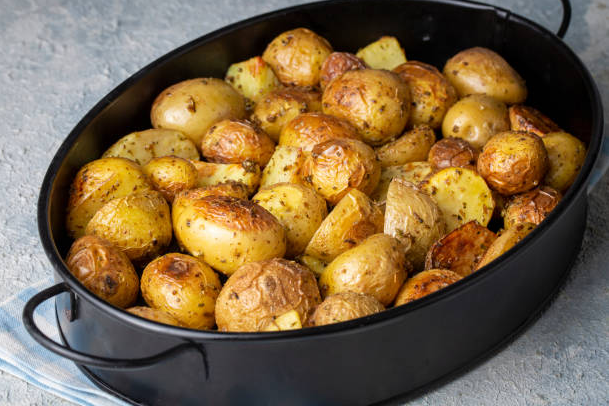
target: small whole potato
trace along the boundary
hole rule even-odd
[[[427,160],[430,149],[436,141],[435,133],[428,125],[421,125],[405,133],[399,138],[376,149],[377,158],[380,162],[382,167],[386,167],[398,165],[403,165],[410,162],[423,161]]]
[[[364,69],[348,71],[331,82],[324,91],[322,98],[322,104],[323,112],[346,120],[356,127],[366,143],[377,146],[383,144],[401,133],[409,120],[411,104],[409,87],[396,74],[385,70]]]
[[[337,323],[363,317],[383,311],[385,308],[378,300],[371,296],[350,291],[344,291],[328,296],[316,309],[310,321],[310,326],[318,326]]]
[[[410,89],[410,94],[412,105],[409,124],[410,126],[427,125],[434,129],[440,129],[444,117],[449,108],[457,101],[457,95],[456,91],[452,85],[434,66],[424,63],[416,61],[409,61],[396,67],[393,71],[399,75],[401,79],[405,81]]]
[[[512,131],[521,131],[533,133],[543,138],[547,133],[561,131],[559,126],[538,110],[532,107],[521,105],[514,105],[509,108],[509,117]]]
[[[538,186],[544,178],[549,166],[547,151],[542,140],[536,135],[531,133],[506,131],[493,136],[484,147],[478,159],[477,167],[478,171],[484,178],[490,187],[504,195],[511,195],[521,193]]]
[[[270,159],[275,149],[275,143],[259,128],[246,121],[233,119],[227,119],[218,122],[211,126],[203,138],[201,146],[202,155],[210,162],[223,163],[242,163],[246,161],[256,162],[260,167],[264,167]]]
[[[542,222],[556,206],[562,197],[560,193],[551,187],[543,186],[521,194],[515,195],[509,200],[503,212],[504,222],[504,228],[507,229],[517,224],[527,222],[527,223],[538,224]]]
[[[188,160],[173,156],[165,156],[151,159],[147,164],[143,166],[142,170],[148,177],[155,189],[161,193],[169,203],[173,202],[175,195],[182,191],[191,189],[197,187],[197,179],[198,175],[195,166]]]
[[[507,108],[504,103],[484,95],[471,95],[460,100],[449,109],[444,118],[442,125],[442,133],[445,138],[455,137],[456,138],[461,138],[470,143],[475,149],[481,149],[492,136],[497,133],[510,130],[510,125]]]
[[[137,306],[126,309],[126,311],[139,317],[143,318],[160,323],[169,325],[178,326],[178,327],[182,326],[180,322],[172,316],[166,312],[159,309],[155,309],[150,307],[144,306]]]
[[[335,206],[351,189],[357,189],[369,195],[376,187],[380,178],[380,165],[372,148],[363,142],[355,139],[334,139],[316,145],[306,159],[301,169],[301,175],[304,182],[308,184],[331,204]]]
[[[303,151],[310,152],[314,146],[323,142],[335,139],[361,139],[355,128],[347,122],[339,118],[321,113],[302,113],[285,125],[281,133],[279,140],[279,145],[294,147],[302,149]]]
[[[223,119],[234,118],[239,119],[245,117],[245,100],[231,85],[218,78],[198,78],[180,82],[171,86],[160,93],[153,103],[150,115],[153,128],[171,129],[180,131],[194,142],[195,146],[200,146],[203,136],[214,123]]]
[[[442,289],[462,279],[461,276],[449,270],[441,269],[431,269],[419,273],[411,278],[403,285],[398,294],[395,301],[395,306],[398,306],[406,304]]]
[[[438,170],[450,167],[461,167],[476,170],[476,165],[479,153],[466,141],[460,138],[444,138],[433,145],[429,152],[428,160],[435,169]]]
[[[544,183],[561,192],[565,191],[571,186],[578,174],[586,158],[586,147],[584,143],[575,137],[565,132],[552,132],[543,137],[542,140],[548,154],[549,168],[544,180]]]
[[[268,260],[248,263],[240,267],[227,281],[221,291],[216,303],[215,314],[217,326],[220,331],[260,331],[277,317],[293,310],[297,311],[303,325],[307,322],[316,307],[321,301],[319,290],[313,273],[305,267],[292,261],[278,258]]]
[[[204,261],[215,269],[227,275],[232,275],[242,264],[283,256],[286,250],[286,240],[284,227],[273,215],[256,203],[227,196],[210,195],[193,201],[181,208],[181,214],[174,220],[174,232],[179,244],[183,247],[192,255]]]
[[[73,243],[67,255],[66,264],[71,273],[89,290],[97,296],[115,306],[123,308],[128,307],[136,301],[139,291],[139,278],[133,266],[128,258],[122,251],[106,240],[92,235],[87,235],[80,238]]]
[[[363,69],[369,67],[359,58],[353,54],[345,52],[334,52],[326,58],[321,67],[320,78],[320,86],[322,90],[326,88],[329,83],[335,78],[341,76],[345,71]]]
[[[474,47],[460,52],[446,62],[443,73],[456,89],[460,98],[473,94],[485,94],[508,104],[522,103],[527,98],[527,88],[524,80],[500,55],[489,49],[480,47]]]
[[[392,303],[399,289],[411,269],[409,262],[405,258],[406,247],[396,239],[386,234],[381,233],[372,235],[355,247],[337,256],[324,270],[319,281],[322,296],[327,297],[336,293],[348,291],[370,295],[377,299],[380,303],[386,306]]]
[[[271,41],[262,55],[263,60],[270,65],[278,78],[284,84],[290,86],[304,86],[313,87],[319,85],[321,68],[324,61],[332,52],[332,48],[327,40],[308,29],[304,28],[298,28],[284,32]]]

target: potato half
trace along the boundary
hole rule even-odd
[[[163,194],[168,202],[173,202],[175,195],[185,190],[191,189],[196,187],[198,182],[198,173],[194,165],[189,161],[185,159],[173,156],[165,156],[151,159],[147,164],[143,166],[142,170],[146,174],[156,190]]]
[[[428,125],[421,125],[405,133],[397,139],[382,146],[376,149],[377,158],[380,162],[382,167],[386,167],[398,165],[403,165],[410,162],[423,161],[427,160],[430,149],[436,141],[435,133]]]
[[[379,301],[372,296],[348,291],[344,291],[328,296],[316,309],[310,321],[310,326],[318,326],[337,323],[363,317],[383,311],[385,308]]]
[[[530,223],[521,223],[513,226],[506,230],[503,230],[480,259],[476,267],[476,270],[480,269],[505,253],[515,246],[519,242],[527,236],[537,225]]]
[[[461,276],[451,271],[442,269],[431,269],[418,274],[409,279],[402,287],[397,295],[395,302],[395,306],[398,306],[406,304],[442,289],[462,279]]]
[[[191,161],[197,170],[197,187],[204,187],[213,186],[229,182],[237,182],[246,186],[250,195],[259,187],[261,176],[260,168],[255,162],[246,161],[241,164],[224,164],[199,161]]]
[[[362,59],[367,65],[374,69],[380,69],[391,70],[407,61],[405,53],[398,40],[392,36],[384,36],[357,51],[357,57]]]
[[[323,142],[335,139],[361,139],[355,128],[347,122],[339,118],[321,113],[304,113],[299,115],[288,123],[286,125],[281,132],[278,145],[282,145],[299,148],[306,152],[310,152],[314,146]]]
[[[476,170],[476,164],[479,153],[466,140],[459,138],[444,138],[433,145],[430,149],[428,159],[432,166],[437,170],[452,167],[461,167]]]
[[[137,306],[126,309],[126,311],[139,317],[143,318],[160,323],[165,324],[176,326],[181,326],[181,323],[172,316],[166,312],[159,309],[154,309],[150,307],[144,306]]]
[[[556,132],[561,131],[560,127],[549,118],[538,110],[532,107],[521,105],[514,105],[509,108],[509,117],[512,131],[519,131],[530,132],[542,137],[551,132]]]
[[[264,187],[279,183],[301,183],[300,173],[300,169],[304,163],[306,156],[300,148],[278,145],[269,162],[262,172],[260,186]]]
[[[544,136],[542,140],[548,155],[549,167],[548,171],[544,179],[544,183],[561,192],[566,191],[575,180],[586,158],[586,147],[584,143],[575,137],[565,132],[552,132]]]
[[[272,69],[260,56],[256,56],[247,60],[230,65],[225,76],[225,80],[229,83],[242,95],[246,98],[246,102],[250,108],[252,103],[255,103],[267,93],[280,87],[281,84],[275,75]]]
[[[340,76],[345,72],[351,70],[364,69],[368,67],[360,58],[353,54],[345,52],[334,52],[325,59],[322,65],[320,75],[320,86],[322,90],[326,88],[329,83],[335,78]]]
[[[508,201],[503,211],[504,223],[504,228],[510,228],[517,224],[526,222],[538,225],[546,218],[559,202],[562,196],[559,192],[552,188],[547,186],[543,186],[521,194],[515,195]]]
[[[388,189],[391,181],[395,178],[399,178],[417,185],[419,184],[432,174],[433,170],[429,162],[423,161],[419,162],[412,162],[399,166],[393,166],[382,168],[381,175],[378,185],[371,195],[372,199],[382,205],[386,204],[385,203]]]

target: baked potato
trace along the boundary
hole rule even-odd
[[[282,85],[275,75],[272,69],[260,56],[256,56],[247,60],[230,65],[225,76],[225,81],[232,85],[245,99],[248,110],[261,98],[267,93],[280,87]]]
[[[126,309],[126,311],[139,317],[147,319],[159,323],[171,325],[181,327],[181,323],[172,316],[166,312],[159,309],[155,309],[150,307],[144,306],[137,306]]]
[[[584,143],[575,137],[565,132],[553,132],[545,135],[542,140],[548,155],[549,168],[543,182],[544,183],[561,192],[566,191],[576,178],[586,158],[586,147]]]
[[[476,170],[476,166],[479,152],[475,149],[466,141],[460,138],[445,138],[440,140],[432,146],[429,152],[428,160],[434,169],[438,170],[450,167],[461,167]]]
[[[106,240],[91,234],[78,238],[72,245],[66,259],[66,266],[75,277],[91,292],[112,305],[123,308],[129,307],[136,301],[139,291],[139,278],[132,264],[126,255],[118,248]]]
[[[301,183],[300,174],[300,169],[304,163],[306,156],[300,148],[278,145],[269,162],[263,171],[260,183],[260,187],[265,187],[280,183]]]
[[[397,139],[382,146],[376,149],[376,153],[377,157],[380,162],[382,167],[386,167],[399,165],[403,165],[410,162],[423,161],[427,160],[430,149],[436,141],[435,133],[428,125],[421,125],[405,133]]]
[[[355,128],[350,124],[344,120],[321,113],[304,113],[299,115],[285,125],[281,132],[278,144],[292,147],[299,148],[306,152],[310,152],[314,146],[323,142],[335,139],[341,139],[345,138],[352,139],[361,139]]]
[[[408,86],[394,73],[384,70],[364,69],[362,70],[350,70],[333,80],[324,90],[322,98],[322,108],[324,113],[345,119],[357,128],[364,141],[369,144],[378,146],[401,134],[407,123],[410,116],[410,94]]]
[[[302,324],[307,323],[315,308],[321,301],[319,290],[314,275],[305,267],[292,261],[278,258],[268,260],[248,263],[240,267],[227,281],[223,287],[216,302],[215,313],[217,326],[220,331],[260,331],[276,318],[293,310],[297,311]]]
[[[548,155],[542,139],[533,133],[506,131],[493,136],[484,147],[478,158],[477,167],[478,171],[484,178],[490,187],[502,194],[507,196],[524,192],[541,184],[549,166]]]
[[[393,71],[399,75],[401,79],[407,83],[410,89],[410,96],[412,104],[409,126],[427,125],[434,129],[440,129],[444,117],[449,108],[457,101],[457,95],[456,91],[452,85],[434,66],[424,63],[416,61],[409,61],[396,67]]]
[[[398,306],[406,304],[440,290],[462,279],[461,276],[449,270],[439,269],[431,269],[419,273],[408,280],[401,288],[395,300],[395,306]]]
[[[393,166],[382,168],[381,172],[381,176],[377,187],[370,196],[373,200],[382,205],[384,205],[386,201],[387,192],[391,181],[395,178],[399,178],[405,181],[418,185],[433,173],[433,169],[429,163],[429,162],[424,161],[411,162],[400,166]]]
[[[163,195],[168,202],[173,202],[175,195],[182,191],[191,189],[196,187],[198,183],[198,172],[194,165],[188,160],[174,156],[155,157],[142,167],[144,173],[152,183],[153,187]]]
[[[374,69],[380,69],[391,70],[407,61],[405,53],[398,40],[392,36],[383,36],[377,40],[358,50],[356,56],[364,61],[369,66]]]
[[[240,119],[245,117],[245,100],[232,86],[220,79],[214,78],[198,78],[180,82],[171,86],[160,93],[155,100],[151,109],[151,121],[154,128],[170,129],[180,131],[194,142],[198,148],[201,144],[201,140],[210,127],[215,123],[223,119]]]
[[[242,264],[283,256],[286,250],[286,242],[285,231],[281,224],[273,215],[256,203],[227,196],[210,195],[190,202],[181,209],[181,214],[174,220],[174,232],[180,246],[185,248],[190,254],[202,260],[217,270],[227,275],[232,275]]]
[[[197,187],[205,187],[212,186],[229,182],[237,182],[246,186],[249,194],[253,194],[260,184],[261,176],[261,172],[260,168],[256,163],[249,161],[245,161],[241,164],[224,164],[199,161],[191,161],[197,170]]]
[[[444,74],[456,89],[459,96],[462,97],[473,94],[485,94],[508,104],[522,103],[527,98],[527,88],[524,80],[500,55],[489,49],[480,47],[474,47],[460,52],[447,61],[443,69]]]
[[[406,249],[398,240],[386,234],[379,234],[371,235],[358,245],[337,256],[324,270],[319,281],[320,290],[324,298],[337,293],[348,291],[370,295],[386,306],[392,303],[395,297],[411,268],[405,257]]]
[[[508,229],[503,230],[495,240],[489,247],[480,259],[476,267],[476,270],[480,269],[502,255],[508,251],[528,235],[537,225],[530,223],[521,223],[513,226]]]
[[[335,78],[340,76],[345,72],[351,70],[364,69],[368,67],[360,58],[353,54],[345,52],[332,52],[324,61],[321,67],[320,78],[320,86],[322,90],[326,88],[329,83]]]
[[[162,310],[175,318],[183,326],[194,329],[211,329],[215,324],[214,310],[216,300],[222,287],[217,274],[203,261],[188,255],[177,253],[169,253],[158,258],[149,263],[143,271],[141,281],[141,289],[143,298],[150,307]]]
[[[252,201],[258,204],[276,217],[286,230],[286,257],[292,258],[302,253],[327,214],[326,201],[312,189],[299,184],[280,183],[259,190],[257,194],[253,196]]]
[[[376,299],[372,296],[350,291],[344,291],[329,296],[317,307],[310,320],[310,326],[318,326],[342,322],[366,316],[380,312],[386,308]]]
[[[530,132],[542,137],[551,132],[556,132],[561,131],[560,127],[549,118],[538,110],[532,107],[521,105],[515,105],[509,107],[509,116],[511,128],[512,131],[519,131]]]
[[[334,139],[316,145],[306,159],[301,169],[301,177],[304,183],[310,186],[331,204],[335,206],[351,189],[357,189],[367,194],[372,193],[376,187],[380,178],[380,165],[372,148],[363,142],[355,139]]]
[[[504,223],[504,228],[507,229],[517,224],[526,222],[537,225],[543,221],[555,207],[559,202],[562,196],[558,191],[548,186],[544,186],[536,188],[524,193],[512,196],[507,203],[503,213]]]

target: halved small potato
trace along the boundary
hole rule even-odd
[[[476,267],[476,270],[480,269],[505,253],[515,246],[519,242],[527,236],[537,225],[530,223],[521,223],[513,226],[506,230],[501,231],[499,235],[484,254],[481,258]]]
[[[198,180],[198,174],[194,165],[188,160],[173,156],[165,156],[152,159],[142,168],[143,172],[147,175],[156,190],[162,193],[168,202],[172,203],[176,195],[182,191],[191,189],[197,186]]]
[[[406,304],[442,289],[462,279],[461,276],[449,270],[441,269],[432,269],[418,273],[407,281],[402,287],[397,295],[395,302],[395,306],[398,306]]]
[[[582,141],[571,135],[564,132],[553,132],[545,135],[542,140],[548,155],[549,167],[548,171],[544,179],[544,183],[561,192],[566,191],[576,178],[586,158],[586,146]]]
[[[318,326],[337,323],[363,317],[383,311],[385,308],[377,299],[369,295],[348,291],[344,291],[328,296],[316,309],[310,321],[310,326]]]
[[[398,40],[392,36],[384,36],[374,42],[369,44],[357,52],[356,56],[361,59],[370,67],[374,69],[380,69],[391,70],[404,63],[407,61],[405,53]]]
[[[403,165],[410,162],[423,161],[427,160],[429,152],[436,141],[435,133],[428,125],[422,125],[406,132],[396,140],[388,143],[376,149],[376,154],[378,159],[383,167],[399,165]]]
[[[546,218],[559,202],[562,197],[560,193],[551,187],[543,186],[521,194],[515,195],[508,201],[503,211],[504,223],[504,228],[509,228],[517,224],[526,222],[538,225]]]
[[[295,310],[291,310],[277,317],[269,322],[261,331],[282,331],[293,330],[302,328],[302,324],[301,319],[299,313]]]
[[[267,93],[280,87],[281,85],[270,66],[259,56],[257,56],[247,60],[230,65],[226,73],[225,80],[229,83],[242,95],[246,98],[248,107],[251,107],[252,102],[255,103]]]
[[[261,175],[260,167],[257,164],[247,161],[242,164],[224,164],[199,161],[191,161],[197,170],[198,174],[197,179],[197,187],[203,187],[212,186],[231,181],[238,182],[244,185],[248,188],[248,192],[251,194],[257,189],[260,183]]]
[[[519,131],[530,132],[542,137],[551,132],[561,131],[559,126],[538,110],[532,107],[521,105],[514,105],[509,108],[509,117],[512,131]]]
[[[428,161],[421,161],[419,162],[411,162],[401,166],[393,166],[382,168],[379,182],[376,189],[371,195],[372,199],[382,205],[385,204],[388,189],[391,181],[395,178],[399,178],[405,181],[418,185],[434,171]]]
[[[300,148],[278,145],[262,173],[260,184],[261,187],[265,187],[280,183],[301,183],[300,173],[300,169],[304,163],[306,156]]]

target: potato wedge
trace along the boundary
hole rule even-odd
[[[267,93],[280,87],[282,85],[271,68],[260,56],[256,56],[247,60],[230,65],[225,76],[225,80],[235,88],[240,94],[246,98],[246,106],[251,109],[255,103]]]
[[[449,270],[439,269],[431,269],[419,273],[408,280],[402,287],[397,295],[395,302],[395,306],[398,306],[406,304],[442,289],[462,279],[461,276]]]
[[[407,61],[405,53],[398,40],[392,36],[384,36],[374,42],[369,44],[357,52],[356,56],[361,59],[370,67],[374,69],[379,69],[392,70]]]
[[[381,176],[377,187],[370,196],[373,200],[380,204],[385,204],[387,193],[391,180],[395,178],[399,178],[417,185],[429,176],[434,171],[428,162],[420,161],[416,162],[411,162],[401,166],[393,166],[382,168],[381,172]]]
[[[403,165],[410,162],[423,161],[427,160],[429,152],[436,141],[435,133],[428,125],[422,125],[408,131],[394,141],[388,143],[376,149],[376,153],[377,157],[380,162],[382,167],[386,167],[398,165]]]
[[[521,105],[514,105],[509,108],[509,117],[512,131],[519,131],[530,132],[542,137],[551,132],[556,132],[561,131],[560,127],[549,118],[538,110],[532,107]]]
[[[542,140],[548,155],[549,167],[548,171],[544,179],[544,183],[561,192],[566,191],[576,178],[586,158],[586,147],[584,143],[575,137],[565,132],[553,132],[545,135]]]
[[[197,170],[197,186],[202,187],[211,186],[230,181],[234,181],[244,184],[248,189],[249,194],[253,194],[260,184],[261,174],[259,166],[255,163],[247,162],[240,164],[226,164],[212,163],[200,161],[191,161]]]
[[[502,255],[508,251],[529,234],[537,225],[530,223],[520,223],[506,230],[503,230],[480,259],[476,267],[476,270],[480,269]]]
[[[301,183],[300,173],[300,169],[304,163],[306,156],[300,148],[278,145],[267,165],[263,170],[260,185],[261,187],[265,187],[280,183]]]

